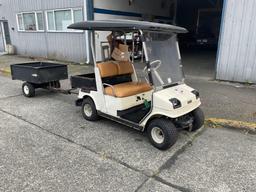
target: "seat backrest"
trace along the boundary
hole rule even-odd
[[[124,75],[133,74],[134,72],[132,64],[130,61],[118,61],[117,66],[118,71],[118,75]]]
[[[117,76],[118,74],[118,69],[117,64],[116,64],[111,61],[106,62],[98,63],[97,66],[99,68],[100,74],[102,78],[109,77]]]

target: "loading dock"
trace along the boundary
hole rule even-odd
[[[216,61],[218,46],[220,32],[221,18],[222,14],[223,0],[197,0],[193,1],[183,0],[178,0],[177,9],[176,24],[184,27],[190,30],[188,34],[183,34],[179,36],[182,58],[183,56],[183,64],[185,72],[189,75],[196,76],[201,76],[211,78],[215,78],[216,68]]]

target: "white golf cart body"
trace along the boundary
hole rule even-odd
[[[169,25],[147,22],[123,20],[107,20],[105,21],[90,21],[73,24],[68,28],[82,30],[105,31],[139,32],[142,37],[142,43],[146,66],[141,68],[148,75],[147,80],[148,82],[140,83],[138,72],[134,62],[127,62],[128,65],[132,65],[133,72],[129,66],[131,78],[130,86],[133,83],[138,84],[142,87],[142,91],[137,91],[135,94],[126,96],[116,96],[118,90],[115,90],[116,85],[111,85],[104,82],[105,68],[100,67],[108,65],[108,73],[112,73],[110,68],[115,64],[119,70],[121,65],[119,61],[110,61],[112,64],[108,61],[100,63],[95,62],[94,46],[92,42],[92,49],[94,60],[94,70],[96,85],[96,90],[80,89],[77,97],[81,100],[90,96],[94,103],[99,116],[105,117],[142,131],[146,128],[148,122],[155,118],[165,117],[177,121],[177,119],[188,114],[200,106],[201,102],[197,91],[185,84],[182,71],[181,61],[178,44],[176,36],[177,33],[187,33],[186,29],[179,27]],[[148,103],[150,106],[146,113],[138,120],[134,121],[129,118],[125,118],[121,115],[125,112],[129,114],[129,110],[137,106],[147,105]],[[155,34],[160,34],[160,38],[167,38],[158,44],[153,41]],[[158,53],[152,54],[154,47]],[[153,69],[154,62],[159,65]],[[172,64],[168,65],[168,58]],[[169,71],[173,69],[171,77]],[[147,87],[146,83],[148,83],[151,88]],[[120,76],[120,70],[116,72]],[[110,90],[111,94],[107,94]]]

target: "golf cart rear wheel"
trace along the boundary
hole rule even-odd
[[[204,123],[205,119],[204,114],[201,108],[198,108],[196,109],[191,113],[194,119],[191,131],[195,131],[202,127]]]
[[[166,119],[156,119],[151,121],[147,129],[147,131],[148,137],[153,146],[161,150],[165,150],[169,148],[176,143],[178,134],[175,126],[170,120]]]
[[[82,114],[85,119],[89,121],[95,121],[99,119],[95,105],[92,99],[88,97],[89,98],[85,98],[83,101],[82,106]]]
[[[27,97],[34,97],[35,95],[35,88],[33,84],[26,82],[25,81],[22,85],[22,91],[24,96]]]

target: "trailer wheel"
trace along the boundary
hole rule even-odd
[[[177,130],[175,126],[170,120],[164,119],[154,119],[156,120],[152,120],[148,126],[147,131],[148,137],[153,146],[161,150],[165,150],[169,148],[176,143],[178,135],[178,134]]]
[[[24,82],[22,86],[22,91],[24,96],[29,97],[34,97],[35,95],[35,86],[34,88],[33,84],[26,82]]]
[[[89,98],[85,98],[83,101],[82,106],[82,114],[85,119],[89,121],[95,121],[99,119],[95,105],[92,99],[88,97]]]
[[[61,86],[60,81],[54,81],[54,87],[57,88],[61,88]]]
[[[53,88],[61,88],[61,86],[60,81],[52,81],[54,82],[49,82],[47,85],[48,87]]]
[[[201,108],[198,108],[193,111],[191,113],[194,119],[191,131],[195,131],[202,127],[204,123],[205,119],[204,114]]]

